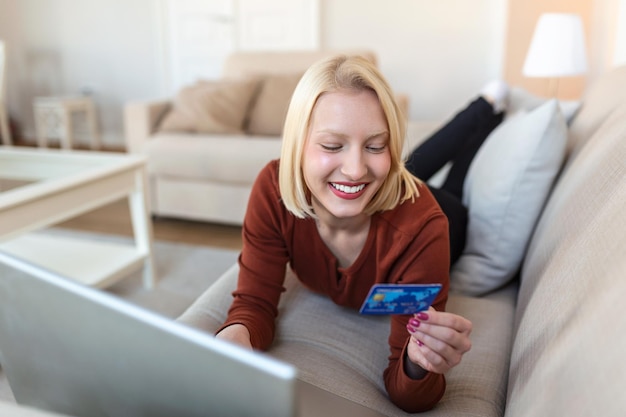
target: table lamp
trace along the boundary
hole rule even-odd
[[[550,78],[552,96],[556,97],[558,90],[558,82],[560,77],[573,76],[586,72],[587,64],[584,35],[582,21],[579,15],[566,13],[546,13],[541,15],[537,23],[525,61],[522,72],[526,77],[543,77]]]

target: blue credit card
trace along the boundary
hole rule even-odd
[[[404,315],[417,313],[428,309],[435,299],[441,288],[441,284],[375,284],[371,289],[360,310],[360,314],[372,314],[379,315],[400,314]]]

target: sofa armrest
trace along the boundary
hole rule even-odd
[[[157,101],[139,101],[127,103],[124,108],[124,126],[126,146],[127,153],[140,153],[145,143],[156,130],[158,123],[171,106],[171,101],[167,100],[159,100]]]

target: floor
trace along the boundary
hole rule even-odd
[[[194,221],[156,217],[152,217],[154,240],[159,240],[228,249],[240,250],[242,245],[241,234],[241,227]],[[120,200],[65,222],[58,224],[58,226],[84,231],[132,236],[132,227],[127,200]]]

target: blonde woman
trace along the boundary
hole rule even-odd
[[[216,336],[255,349],[267,349],[273,341],[278,302],[283,289],[285,268],[288,263],[304,286],[331,298],[336,304],[358,309],[374,283],[440,283],[443,287],[430,310],[413,316],[391,316],[389,340],[373,340],[372,343],[389,343],[390,355],[388,366],[382,373],[390,400],[409,412],[426,411],[437,403],[445,391],[444,373],[459,363],[470,347],[471,323],[463,317],[444,312],[449,286],[450,250],[447,219],[429,189],[407,171],[401,156],[405,135],[405,122],[389,86],[376,68],[365,59],[354,56],[339,56],[316,63],[305,73],[294,92],[285,123],[281,158],[268,164],[259,175],[252,191],[243,227],[244,244],[239,261],[240,270],[238,284],[228,316]]]

